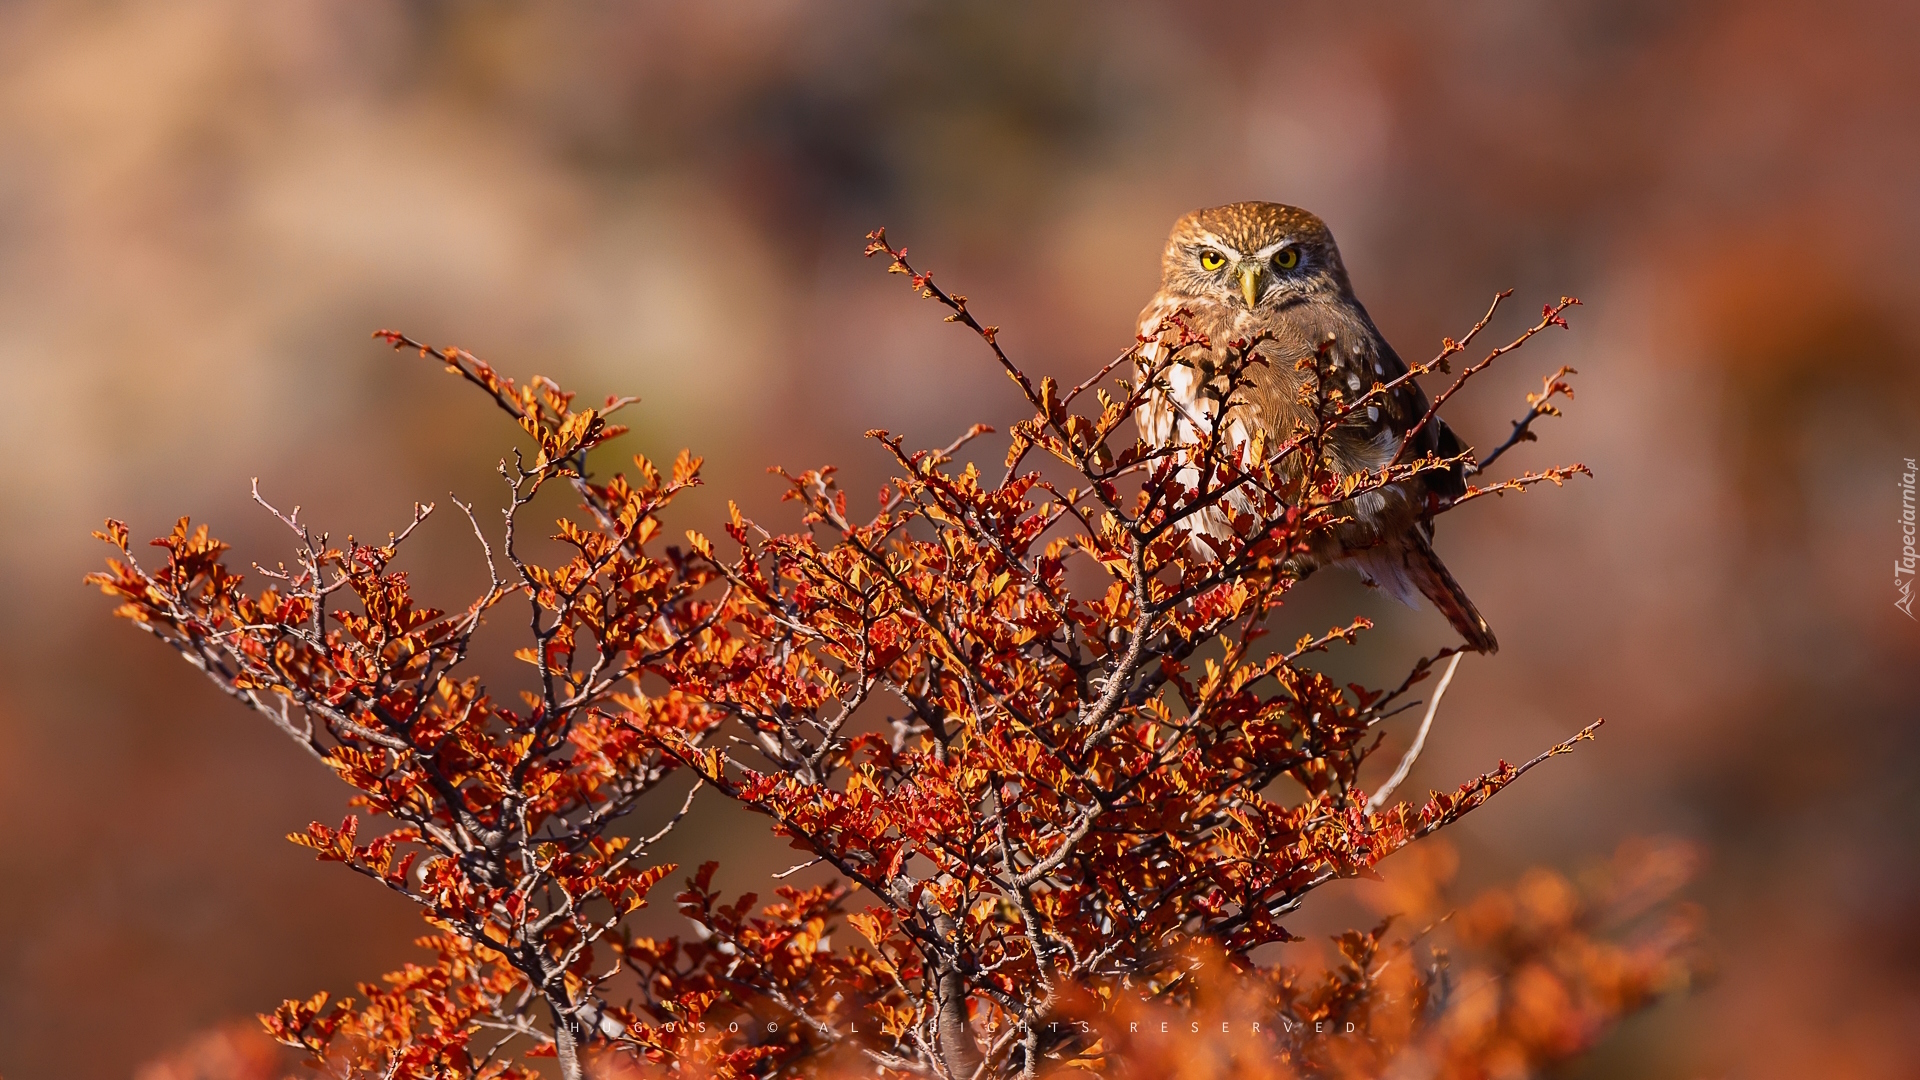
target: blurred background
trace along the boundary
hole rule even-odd
[[[1452,785],[1606,716],[1600,742],[1537,772],[1453,831],[1467,882],[1501,880],[1536,862],[1572,868],[1638,833],[1691,837],[1708,852],[1699,886],[1720,956],[1717,984],[1629,1023],[1580,1076],[1900,1078],[1920,1074],[1920,626],[1893,608],[1902,458],[1920,455],[1920,6],[1888,0],[1726,2],[1427,0],[1393,5],[734,1],[729,3],[11,2],[0,5],[0,434],[0,865],[0,1073],[11,1079],[127,1076],[225,1022],[398,966],[421,925],[405,904],[283,842],[288,830],[342,815],[345,791],[79,584],[104,553],[86,534],[110,513],[150,537],[189,511],[238,546],[238,564],[283,558],[286,536],[248,501],[248,482],[338,534],[378,535],[404,522],[412,499],[498,498],[489,470],[513,434],[476,393],[367,339],[378,326],[469,348],[512,375],[551,374],[588,397],[637,392],[631,450],[706,454],[708,484],[671,526],[711,528],[729,497],[779,523],[770,466],[838,462],[862,499],[886,474],[863,430],[885,426],[924,446],[1023,411],[979,347],[858,252],[876,224],[973,302],[1028,368],[1079,380],[1129,344],[1169,224],[1187,208],[1250,197],[1304,204],[1330,222],[1372,315],[1410,359],[1467,328],[1498,288],[1518,290],[1493,332],[1514,332],[1562,292],[1583,298],[1572,324],[1501,363],[1448,413],[1468,441],[1490,447],[1557,364],[1579,368],[1577,402],[1509,463],[1587,462],[1596,480],[1473,506],[1442,525],[1438,547],[1500,633],[1502,653],[1465,662],[1413,784]],[[1449,639],[1437,614],[1394,607],[1331,573],[1301,589],[1297,633],[1363,610],[1381,623],[1371,645],[1401,664]],[[462,604],[478,573],[465,525],[437,521],[410,562],[426,596]],[[793,861],[751,821],[719,812],[678,854],[726,853],[736,885]]]

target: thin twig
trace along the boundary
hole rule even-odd
[[[1377,813],[1406,778],[1422,751],[1442,699],[1464,654],[1456,652],[1451,658],[1428,706],[1413,743],[1390,778],[1366,801],[1367,813]]]
[[[1468,463],[1464,474],[1470,477],[1487,470],[1498,458],[1521,442],[1537,441],[1531,429],[1532,423],[1542,416],[1561,416],[1560,410],[1549,400],[1557,394],[1573,398],[1572,386],[1563,380],[1565,376],[1578,373],[1576,369],[1563,365],[1553,374],[1543,379],[1543,391],[1539,395],[1528,393],[1529,410],[1521,419],[1511,422],[1512,429],[1508,438],[1482,459]]]

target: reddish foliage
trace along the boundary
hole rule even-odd
[[[1340,475],[1322,450],[1327,432],[1391,385],[1351,395],[1309,379],[1316,421],[1279,445],[1155,447],[1118,437],[1158,373],[1069,388],[1027,376],[966,307],[874,234],[869,249],[982,338],[1029,403],[997,483],[954,457],[984,426],[933,452],[873,431],[899,470],[874,516],[854,518],[830,468],[785,475],[802,527],[778,534],[731,510],[725,547],[689,532],[686,549],[662,545],[660,512],[699,476],[696,457],[595,481],[587,465],[624,398],[586,409],[545,378],[517,386],[471,355],[381,332],[482,388],[534,442],[499,467],[508,491],[503,533],[492,537],[463,503],[491,574],[484,594],[453,613],[416,605],[396,554],[431,506],[382,543],[337,545],[268,505],[298,539],[295,564],[265,571],[257,592],[221,562],[226,546],[181,519],[153,570],[132,559],[124,524],[97,534],[121,551],[92,581],[123,602],[118,613],[164,641],[356,788],[353,804],[393,825],[363,843],[357,817],[289,838],[413,900],[436,930],[420,943],[435,955],[335,1003],[324,992],[262,1018],[271,1034],[342,1075],[500,1077],[530,1075],[515,1059],[555,1054],[572,1077],[599,1051],[604,1069],[752,1076],[844,1069],[938,1076],[1029,1075],[1058,1064],[1189,1075],[1376,1073],[1411,1053],[1459,1077],[1563,1059],[1681,974],[1676,931],[1634,952],[1587,936],[1610,905],[1539,877],[1469,908],[1456,934],[1502,991],[1456,995],[1441,954],[1378,929],[1341,938],[1342,964],[1319,978],[1257,962],[1255,950],[1291,939],[1282,922],[1320,884],[1371,875],[1379,860],[1462,817],[1533,766],[1593,735],[1597,722],[1520,767],[1505,763],[1454,791],[1389,806],[1358,788],[1360,767],[1446,648],[1386,692],[1336,684],[1302,660],[1365,631],[1366,620],[1275,648],[1266,625],[1295,581],[1288,557],[1356,496],[1452,461],[1398,461],[1379,474]],[[677,897],[696,939],[635,938],[628,918],[674,868],[649,859],[650,838],[618,835],[619,821],[676,770],[765,816],[773,829],[835,873],[835,884],[724,900],[703,865]],[[531,691],[516,709],[461,672],[486,614],[516,596],[529,604]],[[515,535],[522,509],[550,482],[569,484],[584,512],[557,525],[569,558],[548,566],[527,559]],[[1120,1027],[1177,1014],[1184,1024],[1264,1024],[1262,1035],[1213,1064]],[[1198,550],[1181,523],[1204,510],[1225,512],[1235,534]],[[1482,468],[1519,441],[1565,386],[1561,370]],[[1434,400],[1563,317],[1566,299]],[[1586,471],[1573,465],[1494,483],[1492,493]],[[1472,332],[1406,377],[1441,370],[1488,322]],[[1301,1034],[1334,1021],[1365,1033],[1349,1040]],[[1052,462],[1022,471],[1035,448]]]

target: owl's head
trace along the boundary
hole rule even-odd
[[[1226,304],[1243,304],[1250,309],[1276,307],[1290,299],[1321,293],[1345,295],[1351,288],[1332,235],[1318,216],[1299,208],[1270,202],[1241,202],[1189,212],[1175,223],[1163,257],[1162,294]]]

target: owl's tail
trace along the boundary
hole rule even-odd
[[[1414,590],[1423,595],[1442,613],[1471,649],[1483,653],[1497,653],[1498,643],[1489,625],[1434,551],[1421,529],[1417,526],[1409,529],[1400,541],[1381,545],[1358,553],[1351,561],[1365,578],[1411,606],[1415,604]]]

